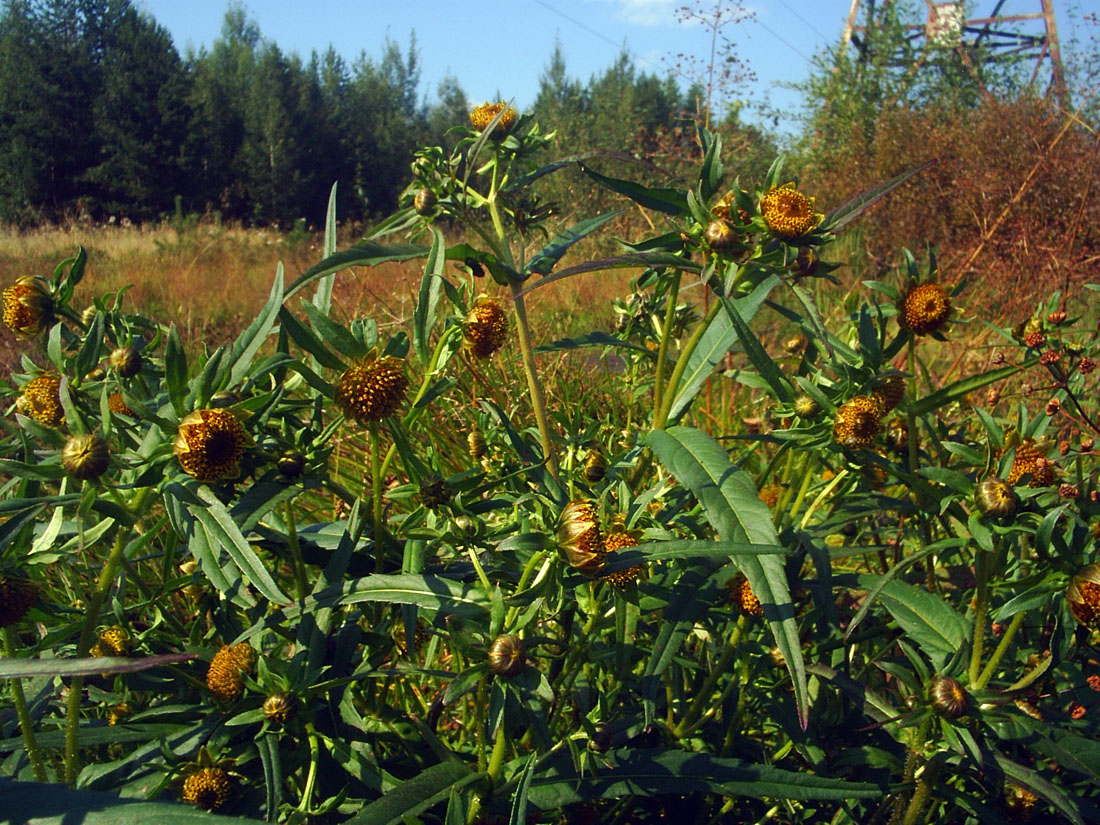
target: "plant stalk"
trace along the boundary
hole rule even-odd
[[[538,376],[531,344],[530,330],[524,299],[521,293],[521,283],[514,281],[511,285],[513,305],[517,321],[517,335],[520,345],[522,360],[529,390],[531,394],[531,403],[538,427],[547,468],[553,477],[558,477],[558,460],[551,435],[543,391]]]
[[[34,734],[33,723],[26,700],[21,679],[13,678],[11,684],[13,700],[21,732],[36,781],[41,782],[48,782],[48,777],[43,759]],[[14,659],[16,655],[14,634],[10,626],[4,627],[2,633],[5,658]]]

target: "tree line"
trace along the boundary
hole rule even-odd
[[[331,48],[303,59],[265,38],[240,5],[227,8],[220,37],[207,49],[181,56],[166,29],[127,0],[5,0],[0,18],[0,221],[22,225],[78,218],[102,220],[110,216],[145,221],[196,213],[249,223],[288,226],[303,218],[313,225],[321,222],[331,184],[339,182],[339,214],[348,219],[363,219],[390,211],[407,181],[412,153],[418,144],[444,141],[446,130],[465,121],[471,104],[457,79],[445,78],[429,103],[421,85],[415,34],[404,48],[387,38],[377,59],[364,53],[350,63]],[[544,72],[535,111],[572,151],[606,148],[629,151],[682,131],[699,89],[680,90],[674,81],[636,70],[627,54],[585,84],[568,76],[561,48],[556,47]]]

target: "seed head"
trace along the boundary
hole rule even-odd
[[[43,279],[31,276],[21,276],[15,283],[4,290],[2,296],[2,321],[19,338],[25,339],[34,337],[44,329],[52,321],[54,304],[47,284]]]
[[[1045,451],[1032,437],[1025,437],[1016,447],[1015,458],[1006,479],[1009,484],[1016,485],[1023,476],[1030,474],[1031,478],[1028,483],[1029,487],[1049,486],[1054,481],[1054,471],[1053,464],[1045,458]]]
[[[514,108],[508,107],[505,101],[492,103],[486,102],[476,107],[470,114],[470,121],[473,128],[482,132],[501,111],[505,112],[494,129],[494,134],[507,132],[514,124],[516,120],[516,112]]]
[[[899,300],[897,307],[899,324],[904,329],[915,335],[927,335],[938,331],[946,324],[950,317],[952,309],[950,297],[944,289],[936,283],[929,282],[913,286],[905,292]]]
[[[233,702],[240,698],[244,691],[244,676],[252,670],[256,660],[256,652],[246,643],[242,642],[232,646],[224,645],[215,655],[209,667],[207,675],[207,686],[216,699],[223,702]]]
[[[824,216],[814,211],[814,198],[808,197],[799,192],[792,181],[780,187],[774,187],[762,197],[760,207],[761,213],[768,228],[775,237],[785,240],[791,240],[804,236],[820,224]]]
[[[580,499],[568,503],[560,515],[557,531],[558,545],[570,566],[587,575],[595,575],[604,562],[606,551],[594,502],[587,499]]]
[[[99,478],[108,468],[110,459],[108,445],[100,436],[94,433],[71,436],[66,442],[62,450],[62,466],[71,477],[78,480],[93,480]]]
[[[202,809],[212,811],[220,809],[229,802],[233,793],[233,783],[225,770],[215,767],[209,767],[200,769],[190,774],[185,781],[182,790],[182,799],[186,802],[193,804]]]
[[[1081,373],[1086,375],[1092,373],[1096,368],[1096,362],[1090,357],[1086,356],[1081,359],[1078,365],[1078,369]]]
[[[240,473],[239,465],[246,448],[252,446],[252,439],[234,414],[230,410],[212,409],[200,409],[189,414],[180,422],[175,443],[174,453],[184,471],[199,481],[206,483],[237,478]]]
[[[1066,598],[1071,612],[1076,620],[1085,627],[1092,629],[1100,628],[1100,564],[1093,563],[1082,569],[1071,580],[1066,593]]]
[[[373,421],[379,421],[393,414],[402,403],[409,383],[401,360],[391,356],[369,358],[345,371],[338,380],[335,391],[335,404],[345,416],[361,425]]]
[[[835,440],[844,447],[855,449],[868,447],[879,433],[881,426],[882,407],[878,401],[868,396],[855,396],[839,408],[835,414],[833,433]]]
[[[18,622],[27,614],[37,601],[39,593],[38,586],[31,580],[13,577],[0,576],[0,628],[6,628]]]
[[[778,502],[784,488],[779,484],[769,484],[760,489],[757,496],[770,508],[774,508]]]
[[[52,373],[44,373],[30,380],[22,389],[22,397],[25,401],[26,413],[36,421],[45,426],[55,428],[60,427],[64,420],[64,414],[60,398],[60,381],[57,375]]]
[[[524,647],[521,639],[516,634],[505,634],[497,637],[490,646],[488,654],[489,670],[494,674],[505,677],[511,677],[517,675],[524,667],[526,660]]]
[[[489,358],[502,348],[507,339],[508,329],[508,317],[503,307],[494,299],[482,296],[475,303],[466,317],[464,325],[465,344],[476,358],[481,359]]]

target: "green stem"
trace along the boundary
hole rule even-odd
[[[717,661],[710,669],[707,679],[696,694],[692,704],[681,721],[672,732],[673,736],[679,740],[690,733],[706,707],[720,678],[727,672],[739,645],[747,621],[746,616],[740,616]]]
[[[497,730],[493,748],[488,765],[488,773],[490,778],[494,784],[498,781],[503,768],[504,758],[508,741],[503,719],[500,726]]]
[[[382,498],[382,468],[379,426],[377,422],[370,422],[369,427],[370,453],[372,484],[372,509],[373,533],[375,548],[375,573],[382,573],[384,566],[384,534]]]
[[[976,690],[984,689],[992,677],[1011,644],[1014,637],[1021,626],[1026,611],[1021,611],[1013,616],[1011,621],[985,668],[972,686]]]
[[[975,574],[977,581],[976,603],[974,619],[972,649],[968,672],[970,685],[976,686],[981,674],[981,664],[987,612],[989,599],[988,584],[989,561],[986,552],[978,549],[975,558]]]
[[[532,406],[538,427],[547,468],[553,477],[558,475],[558,461],[552,440],[543,392],[538,376],[531,344],[529,324],[524,299],[521,293],[522,284],[514,281],[511,285],[514,309],[517,321],[517,334],[520,345],[523,365],[531,397]]]
[[[682,270],[675,270],[667,299],[668,301],[659,346],[654,383],[654,407],[655,411],[661,408],[669,344],[672,337],[671,333],[675,319],[677,299],[682,277]]]
[[[310,763],[305,784],[298,807],[298,811],[305,813],[311,809],[312,797],[314,793],[318,771],[320,754],[319,737],[312,723],[308,722],[305,727],[308,738],[310,754]]]
[[[296,523],[293,510],[293,502],[289,500],[285,504],[285,519],[288,543],[291,551],[295,581],[296,595],[299,600],[304,599],[308,593],[308,586],[305,565],[296,531]]]
[[[684,345],[678,357],[670,379],[662,394],[661,404],[654,421],[654,429],[663,430],[667,423],[675,396],[691,355],[697,347],[701,339],[722,307],[722,300],[716,300],[704,318],[696,327]]]
[[[90,597],[76,651],[76,658],[86,657],[91,646],[101,608],[109,592],[126,547],[135,528],[131,526],[127,529],[120,528],[112,548],[102,568],[95,588]],[[78,676],[71,679],[66,714],[65,753],[65,782],[71,785],[75,783],[78,772],[79,720],[84,678]],[[136,495],[129,509],[133,516],[143,515],[147,498],[154,493],[154,488],[143,488]]]
[[[33,723],[26,700],[21,679],[14,677],[11,681],[11,687],[14,704],[25,747],[37,782],[47,782],[48,778],[43,760],[34,734]],[[14,635],[11,626],[5,626],[2,633],[5,658],[14,659],[16,655]]]
[[[902,825],[917,825],[932,794],[932,790],[939,773],[939,765],[936,761],[926,765],[923,773],[914,791],[902,821]]]

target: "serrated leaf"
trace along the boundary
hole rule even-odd
[[[685,192],[677,189],[649,187],[626,180],[605,176],[580,163],[581,170],[588,176],[603,186],[627,197],[644,207],[672,215],[680,215],[687,213],[687,202]]]
[[[939,667],[968,641],[969,623],[942,598],[923,589],[894,579],[879,589],[878,598],[910,639]],[[860,586],[873,589],[881,577],[863,574],[858,577]]]
[[[581,221],[557,233],[551,241],[530,259],[524,270],[527,274],[547,275],[553,267],[572,246],[621,214],[624,210],[616,210]]]

